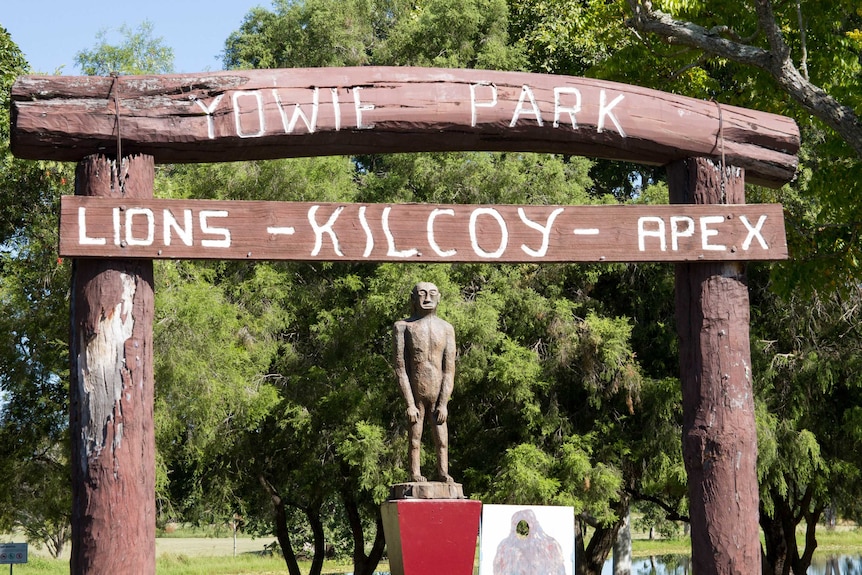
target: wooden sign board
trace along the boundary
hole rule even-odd
[[[104,77],[31,76],[18,78],[12,89],[12,152],[20,158],[76,161],[92,154],[116,154],[118,138],[124,154],[151,154],[157,163],[212,162],[326,155],[469,150],[550,152],[661,165],[691,157],[723,158],[725,164],[745,169],[748,182],[779,186],[795,177],[800,139],[798,127],[791,118],[623,84],[579,77],[497,71],[396,67],[331,68],[229,71],[204,74]]]
[[[299,203],[289,202],[187,200],[135,200],[64,195],[61,202],[60,255],[68,257],[183,259],[313,260],[366,262],[601,262],[779,260],[788,258],[781,205],[746,205],[553,206]]]

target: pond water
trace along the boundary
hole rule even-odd
[[[636,575],[692,575],[690,557],[677,555],[669,555],[634,559],[631,574]],[[853,555],[829,556],[816,556],[807,572],[808,575],[862,575],[862,553]],[[608,560],[603,567],[602,575],[613,575],[612,561]]]

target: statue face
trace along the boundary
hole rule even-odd
[[[439,302],[440,296],[439,290],[434,284],[427,282],[420,282],[414,287],[413,296],[414,309],[417,311],[421,310],[428,311],[432,311],[436,309]]]

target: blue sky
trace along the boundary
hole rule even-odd
[[[222,66],[220,55],[229,34],[238,29],[247,13],[255,6],[271,8],[271,0],[215,0],[211,1],[139,0],[135,2],[95,0],[4,0],[0,9],[0,24],[11,34],[11,38],[23,52],[34,73],[52,73],[61,67],[64,75],[80,75],[73,58],[77,52],[94,48],[99,30],[109,31],[108,41],[120,43],[121,37],[116,31],[122,24],[134,29],[147,19],[153,24],[153,36],[163,38],[163,43],[173,49],[175,71],[179,73],[221,70]]]

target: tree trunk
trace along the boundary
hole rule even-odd
[[[689,482],[693,566],[698,575],[747,575],[761,571],[758,521],[759,497],[756,470],[757,450],[749,340],[749,299],[744,269],[740,263],[678,263],[676,270],[676,306],[679,337],[683,407],[683,454]],[[670,164],[668,171],[671,203],[726,204],[744,203],[744,172],[737,168],[719,166],[707,159],[694,158]]]
[[[772,518],[761,509],[760,523],[764,536],[763,573],[769,575],[805,575],[810,566],[817,543],[815,535],[817,523],[823,511],[823,507],[815,507],[814,511],[809,511],[813,489],[809,488],[798,503],[792,504],[775,490],[771,491],[775,507]],[[804,544],[801,555],[797,539],[797,527],[803,518],[806,522],[806,530]],[[796,508],[801,508],[797,515]]]
[[[385,537],[382,516],[378,508],[375,515],[375,538],[370,552],[368,556],[368,563],[372,568],[372,572],[382,559],[385,548]]]
[[[629,510],[623,518],[613,549],[613,575],[630,575],[632,570],[632,541],[630,521],[631,515]]]
[[[237,557],[237,538],[238,524],[235,519],[231,524],[233,535],[233,557]]]
[[[382,557],[385,545],[382,517],[378,508],[375,519],[375,538],[370,553],[366,555],[365,550],[365,537],[358,506],[355,498],[349,490],[344,489],[341,494],[353,538],[353,571],[355,575],[373,575]]]
[[[576,523],[576,539],[575,544],[576,562],[576,571],[578,575],[601,575],[604,564],[614,545],[623,522],[628,513],[629,507],[629,497],[624,497],[615,506],[614,511],[620,519],[607,526],[596,523],[592,524],[594,531],[589,543],[585,545],[583,535],[584,530],[581,524],[585,521],[583,515]]]
[[[763,561],[762,571],[763,575],[788,575],[790,571],[790,565],[789,556],[791,552],[788,546],[796,547],[795,534],[792,530],[788,539],[781,521],[778,517],[770,517],[762,510],[760,516],[760,523],[764,536]],[[776,501],[776,505],[781,504]]]
[[[287,523],[287,510],[285,501],[272,484],[267,481],[262,475],[257,478],[269,496],[274,508],[274,518],[276,537],[281,548],[283,557],[290,575],[302,575],[298,563],[297,558],[292,546],[290,539],[290,535]]]
[[[810,507],[810,499],[813,494],[813,488],[809,487],[803,502],[802,512],[806,522],[806,527],[805,546],[802,554],[794,564],[794,571],[803,575],[807,573],[810,566],[817,543],[815,535],[817,526],[824,509],[822,506],[815,507],[813,511],[807,511]]]
[[[305,509],[304,511],[312,529],[313,537],[313,554],[312,563],[309,571],[309,575],[320,575],[323,566],[325,555],[325,538],[323,525],[320,512],[321,505],[315,505]]]
[[[69,526],[64,524],[56,528],[46,542],[49,552],[54,559],[59,559],[70,536],[70,530]]]
[[[619,522],[615,522],[611,527],[597,527],[585,548],[582,548],[582,553],[577,553],[576,566],[577,575],[601,575],[602,570],[605,562],[612,549],[617,533]]]
[[[153,412],[152,330],[154,308],[152,260],[109,260],[74,260],[71,297],[70,372],[70,434],[72,438],[72,547],[70,569],[73,574],[100,573],[143,575],[155,573],[155,479]],[[151,198],[153,193],[154,165],[150,156],[123,158],[120,164],[103,156],[91,156],[78,163],[75,194],[117,198]]]

